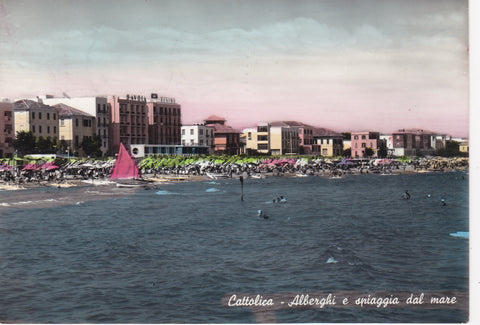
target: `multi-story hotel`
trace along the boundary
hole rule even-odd
[[[146,98],[142,96],[132,95],[128,95],[124,98],[117,96],[110,96],[107,98],[108,104],[108,109],[110,113],[110,129],[109,127],[110,141],[109,151],[112,155],[119,151],[120,143],[123,143],[128,150],[131,144],[148,144],[148,135],[149,127],[148,110]]]
[[[182,146],[193,146],[206,147],[209,154],[212,154],[214,151],[214,129],[210,126],[206,126],[202,124],[196,124],[192,125],[185,125],[181,127],[181,142]]]
[[[149,130],[148,143],[151,144],[176,145],[180,144],[181,140],[180,130],[181,126],[181,106],[175,102],[175,98],[164,97],[160,97],[156,94],[151,94],[151,99],[146,104],[148,110]]]
[[[0,102],[0,157],[12,157],[14,152],[13,141],[15,135],[13,127],[13,104],[9,102]]]
[[[357,157],[361,158],[366,157],[366,152],[367,148],[373,149],[373,156],[376,156],[379,148],[380,142],[380,136],[379,132],[370,132],[351,132],[351,157]]]
[[[83,151],[82,146],[82,142],[95,136],[95,117],[83,111],[64,104],[57,104],[52,106],[59,109],[59,141],[67,147],[62,149],[69,151],[67,152],[76,156],[83,156],[87,155]]]
[[[39,97],[43,102],[44,104],[53,105],[62,103],[87,113],[95,117],[96,121],[95,124],[96,134],[101,138],[101,145],[100,149],[103,155],[107,155],[109,144],[109,130],[110,120],[107,102],[107,97],[98,96],[82,97],[56,97],[49,95]]]
[[[219,154],[236,154],[240,153],[240,132],[225,124],[226,120],[224,118],[213,115],[204,120],[206,126],[213,128],[214,132],[214,153]]]
[[[58,140],[58,129],[59,125],[58,116],[59,109],[36,101],[26,99],[16,101],[13,108],[14,112],[15,132],[27,131],[31,131],[35,137],[40,137],[49,138],[54,141]]]

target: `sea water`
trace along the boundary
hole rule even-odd
[[[269,294],[349,291],[372,293],[379,291],[395,292],[464,291],[468,291],[468,239],[449,236],[456,232],[468,232],[468,175],[462,172],[385,176],[379,175],[350,175],[340,179],[330,179],[321,177],[245,179],[243,183],[243,202],[241,182],[235,179],[162,185],[158,189],[133,191],[128,197],[84,202],[78,197],[79,204],[46,208],[5,208],[0,218],[0,318],[1,322],[56,323],[251,323],[257,320],[251,309],[225,306],[221,298],[232,293]],[[355,308],[287,309],[274,311],[275,322],[463,322],[468,320],[468,312],[454,309],[389,308]],[[272,201],[280,196],[286,197],[288,202],[280,204]],[[412,197],[406,201],[402,195],[407,189]],[[269,219],[256,217],[260,209]]]

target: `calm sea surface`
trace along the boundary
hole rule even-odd
[[[124,198],[93,201],[64,206],[37,209],[11,208],[2,210],[0,220],[0,318],[1,322],[58,323],[183,323],[249,323],[257,321],[251,309],[223,306],[222,297],[234,293],[271,294],[348,291],[371,292],[468,290],[468,239],[454,238],[449,233],[468,230],[468,175],[462,172],[450,173],[384,176],[378,175],[351,175],[338,180],[317,177],[244,180],[244,201],[240,201],[241,189],[239,180],[171,184],[150,190],[141,189]],[[275,312],[275,321],[280,322],[459,322],[468,320],[467,312],[459,310],[400,308],[327,308],[323,309],[283,309]],[[272,199],[281,195],[289,200],[284,204],[273,204]],[[267,220],[256,217],[258,208],[271,217]],[[408,188],[411,200],[402,200],[402,194]],[[439,200],[446,197],[447,206],[443,206]],[[107,187],[97,187],[102,191],[115,190]],[[52,189],[64,193],[72,189]],[[40,193],[48,189],[31,189]]]

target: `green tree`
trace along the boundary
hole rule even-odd
[[[84,152],[87,156],[94,157],[98,157],[102,155],[102,153],[100,149],[101,147],[101,140],[100,136],[96,135],[95,136],[87,138],[86,139],[82,141],[81,146]]]
[[[381,158],[386,158],[388,154],[388,150],[385,141],[380,141],[380,145],[378,151],[378,157]]]
[[[50,137],[43,137],[41,136],[36,139],[36,152],[42,154],[50,154],[55,153],[56,148],[55,143]]]
[[[31,131],[19,131],[21,132],[17,132],[16,138],[14,141],[14,147],[18,154],[23,155],[27,154],[36,153],[36,148],[35,142],[36,144],[36,138]]]
[[[366,148],[365,149],[364,156],[367,157],[372,157],[374,154],[374,150],[372,148],[368,147]]]

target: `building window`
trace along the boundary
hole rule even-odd
[[[358,140],[358,135],[355,135],[354,138],[354,140]]]
[[[64,127],[65,125],[65,120],[61,119],[63,120],[60,120],[60,127]]]
[[[258,132],[268,132],[268,126],[258,126],[257,129]]]
[[[362,135],[362,140],[365,140],[366,139],[366,135]]]
[[[257,135],[257,141],[268,141],[268,136],[266,135]]]
[[[201,145],[205,144],[203,143],[203,139],[200,139],[199,142],[200,146]]]
[[[54,113],[53,116],[53,120],[56,120],[56,113]]]
[[[39,111],[38,118],[41,119],[42,119],[41,111],[40,113]]]
[[[39,129],[39,133],[42,133],[42,127],[40,124]]]
[[[78,119],[75,119],[75,123],[78,128],[79,122],[78,124]]]
[[[190,135],[194,135],[194,129],[190,129]]]
[[[362,143],[361,146],[362,148],[366,148],[366,143]]]
[[[47,126],[47,132],[49,135],[50,131],[50,126]]]
[[[258,150],[268,150],[268,144],[258,144]]]
[[[47,113],[47,120],[50,120],[50,113]]]
[[[57,129],[55,125],[53,128],[54,131],[53,132],[55,135],[57,133]]]
[[[182,129],[181,131],[182,133],[180,134],[185,135],[185,129]]]
[[[31,118],[34,119],[35,119],[35,112],[31,112]]]
[[[32,125],[32,132],[35,133],[35,127],[36,126]]]
[[[183,146],[187,145],[185,144],[185,140],[182,140],[182,146]]]
[[[199,129],[199,135],[203,135],[203,129]]]

